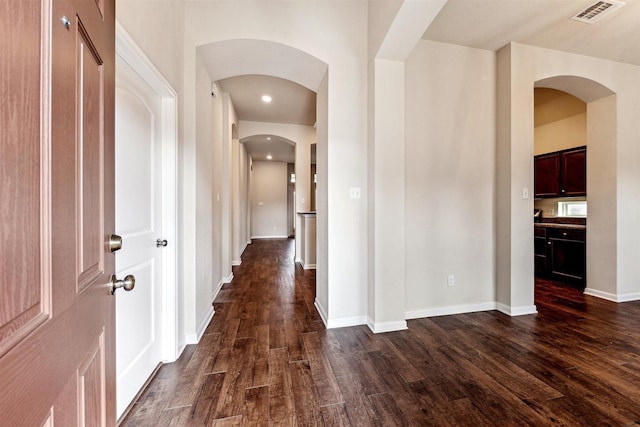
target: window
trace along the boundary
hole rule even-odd
[[[294,183],[296,182],[295,173],[290,173],[290,183]]]
[[[587,201],[563,201],[558,203],[558,216],[563,217],[587,217]]]

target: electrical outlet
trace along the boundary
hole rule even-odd
[[[454,275],[448,275],[447,279],[447,283],[449,287],[455,286],[454,285]]]

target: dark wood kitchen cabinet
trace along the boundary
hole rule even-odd
[[[535,262],[534,266],[535,270],[535,277],[547,277],[548,273],[547,254],[547,249],[546,228],[542,227],[534,227],[534,256]]]
[[[586,196],[586,146],[577,148],[540,155],[534,157],[534,197],[539,198],[566,197]]]
[[[550,276],[560,281],[566,282],[584,287],[586,274],[586,242],[584,230],[559,229],[549,229],[547,239],[549,247],[549,268]]]
[[[586,283],[586,229],[550,227],[535,227],[534,241],[535,271],[536,277],[548,278],[583,288]]]

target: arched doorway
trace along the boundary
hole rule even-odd
[[[588,218],[586,230],[586,284],[585,293],[599,296],[601,292],[616,293],[615,284],[617,275],[616,260],[616,209],[617,203],[616,180],[616,154],[617,150],[616,135],[617,114],[615,93],[600,83],[583,77],[563,75],[546,78],[535,82],[534,87],[558,90],[571,95],[583,101],[586,105],[586,128],[587,164],[587,186]]]
[[[327,236],[328,222],[327,148],[328,134],[328,118],[326,102],[328,97],[327,64],[300,50],[283,44],[262,40],[244,40],[222,40],[199,46],[196,53],[212,82],[216,82],[241,76],[256,75],[288,80],[317,93],[317,102],[318,116],[314,126],[307,126],[313,130],[314,138],[309,143],[306,150],[296,150],[296,172],[297,180],[306,191],[298,192],[296,210],[309,210],[308,206],[310,202],[309,192],[311,187],[310,158],[310,143],[318,143],[318,196],[316,201],[318,222],[318,234]],[[222,165],[223,171],[229,170],[233,177],[236,160],[233,154],[239,146],[239,141],[248,136],[260,134],[284,136],[292,141],[298,142],[300,138],[288,136],[278,129],[263,129],[255,133],[248,124],[238,120],[238,139],[222,137],[224,145],[230,144],[229,154],[222,153],[223,162],[230,162],[230,166]],[[328,239],[319,239],[317,249],[318,271],[316,300],[323,308],[323,317],[327,320],[328,294]],[[240,259],[236,257],[244,242],[237,242],[238,236],[229,236],[228,240],[223,239],[222,253],[234,253],[229,260],[223,259],[223,268]],[[237,219],[230,218],[228,223],[234,231],[244,219],[238,219],[237,214],[242,207],[238,200],[232,197],[222,199],[232,204],[231,215]],[[231,178],[229,184],[231,193],[236,193],[237,189],[235,178]],[[301,153],[306,153],[307,161],[300,161]],[[228,98],[228,94],[223,94],[223,99]],[[225,114],[236,115],[225,110]],[[305,136],[301,138],[306,142],[308,138]],[[225,189],[220,193],[225,194]],[[303,198],[302,193],[307,193]]]

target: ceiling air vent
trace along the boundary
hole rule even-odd
[[[599,21],[616,10],[625,5],[625,2],[614,0],[607,0],[605,1],[597,1],[572,17],[571,19],[581,22],[591,24]]]

